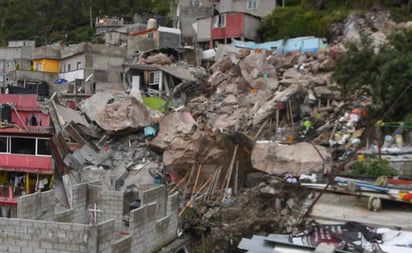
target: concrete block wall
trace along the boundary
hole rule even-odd
[[[39,219],[44,220],[53,220],[55,215],[55,195],[53,190],[43,192],[39,192],[24,196],[18,197],[17,214],[17,218],[24,219],[31,219],[35,220]]]
[[[156,219],[159,219],[165,216],[166,216],[167,206],[166,207],[167,199],[167,193],[166,189],[164,185],[163,185],[156,187],[146,190],[141,193],[141,196],[142,204],[148,204],[154,202],[156,203]]]
[[[115,223],[114,224],[116,231],[121,231],[123,228],[123,224],[122,220],[123,216],[123,212],[124,192],[118,191],[111,191],[103,190],[103,187],[101,185],[93,184],[89,184],[88,189],[88,209],[93,209],[95,203],[98,210],[100,210],[98,214],[98,222],[102,222],[110,219],[114,219]]]
[[[113,220],[108,220],[106,221],[98,224],[97,227],[97,243],[98,247],[97,252],[102,253],[111,253],[112,251],[112,244],[114,241],[115,230],[114,225],[115,221]]]
[[[131,253],[131,237],[129,236],[125,236],[120,239],[116,241],[112,244],[112,253]],[[134,250],[133,252],[135,252]]]
[[[169,197],[167,202],[160,194],[161,189],[158,187],[153,190],[153,195],[159,194],[164,201],[162,204],[155,202],[148,203],[143,205],[139,208],[130,212],[130,221],[129,225],[131,241],[131,248],[133,252],[142,253],[150,253],[160,249],[163,246],[169,243],[177,237],[176,232],[178,227],[177,212],[177,194],[174,194]],[[164,216],[160,217],[159,212],[162,212],[159,206],[165,206],[167,212]]]
[[[73,223],[74,216],[74,212],[73,209],[67,209],[69,210],[60,211],[62,212],[57,212],[55,215],[54,221],[60,222]]]
[[[169,195],[167,203],[167,213],[170,218],[169,224],[169,228],[170,230],[168,233],[172,235],[176,236],[177,229],[178,227],[178,213],[179,197],[177,192],[173,193],[175,194]]]
[[[72,200],[73,218],[72,222],[75,223],[88,224],[89,222],[89,216],[87,208],[88,183],[80,183],[82,184],[73,185],[72,190]]]
[[[96,243],[96,240],[90,240],[90,225],[61,223],[48,221],[30,220],[0,218],[0,252],[36,253],[53,253],[62,252],[66,253],[91,252],[90,249],[94,249],[92,243]]]

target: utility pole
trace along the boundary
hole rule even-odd
[[[92,0],[90,0],[89,3],[89,9],[90,23],[90,28],[91,30],[93,26],[92,11]]]

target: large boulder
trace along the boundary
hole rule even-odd
[[[134,131],[150,125],[153,123],[148,110],[143,104],[137,101],[135,97],[122,94],[97,93],[82,103],[80,107],[83,112],[93,121],[105,131],[110,134],[120,131]]]
[[[175,139],[182,137],[195,131],[197,125],[191,114],[186,112],[174,112],[165,116],[160,120],[159,125],[159,131],[156,137],[151,141],[150,145],[157,148],[164,150],[169,146],[172,145]]]
[[[303,142],[291,145],[280,145],[274,142],[267,143],[260,143],[256,144],[252,152],[251,160],[253,168],[271,174],[281,174],[289,172],[296,176],[306,173],[313,172],[323,172],[329,170],[331,165],[331,155],[327,148],[321,146],[317,146],[309,143]]]

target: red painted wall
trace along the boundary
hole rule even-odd
[[[224,27],[219,27],[217,28],[213,27],[214,23],[214,18],[211,19],[211,39],[213,40],[217,39],[232,38],[238,38],[242,36],[244,29],[244,14],[240,13],[227,13],[226,16],[226,26]]]
[[[1,170],[6,171],[14,171],[34,173],[47,174],[53,174],[52,160],[52,156],[36,156],[32,155],[12,154],[0,154],[0,166]]]
[[[50,115],[41,112],[41,107],[37,101],[37,95],[28,94],[24,95],[6,94],[8,95],[0,95],[0,104],[11,104],[16,108],[16,112],[13,108],[11,114],[12,122],[16,124],[19,130],[26,129],[37,131],[42,132],[48,132],[51,125]],[[28,122],[31,118],[33,114],[38,122],[38,126],[31,126]],[[4,129],[0,129],[0,132],[22,132],[20,131],[11,131],[17,129],[13,128],[6,128]]]

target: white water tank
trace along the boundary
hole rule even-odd
[[[149,29],[156,28],[157,26],[157,24],[156,19],[152,18],[150,18],[149,20],[148,18],[147,25],[147,29]]]

